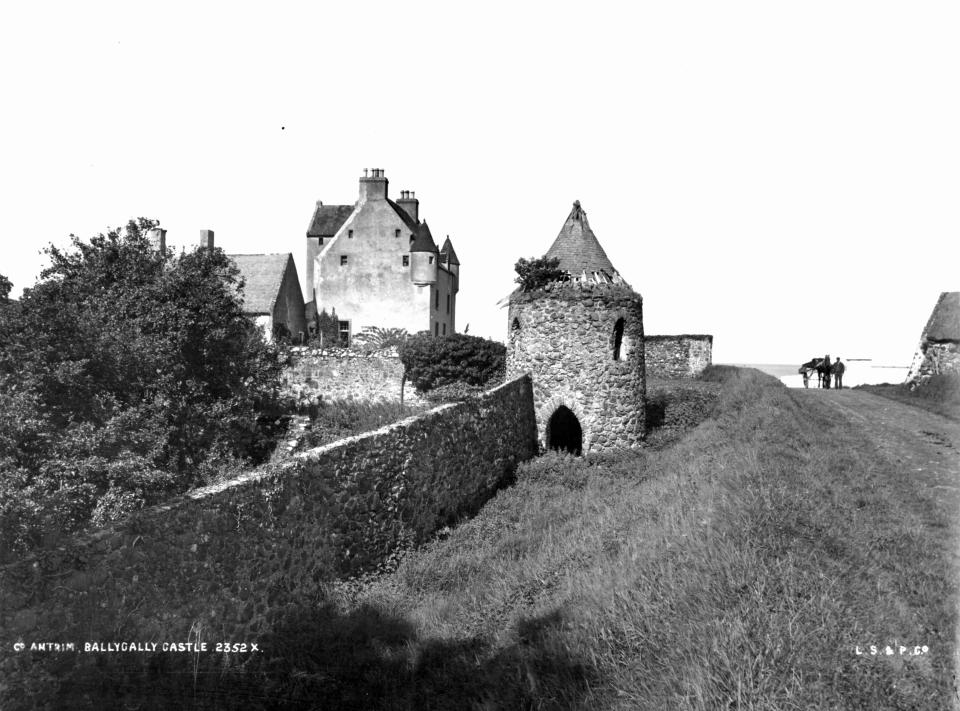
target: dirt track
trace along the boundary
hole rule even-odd
[[[945,532],[954,557],[955,585],[960,581],[960,423],[916,407],[857,390],[798,390],[791,391],[803,407],[818,414],[825,414],[831,421],[848,423],[856,431],[862,446],[871,447],[883,460],[902,471],[904,484],[915,490],[921,488],[933,491],[939,514],[936,518],[953,522],[949,532]],[[954,655],[955,680],[960,679],[960,624],[955,634],[956,648]],[[960,709],[960,693],[954,696],[954,709]],[[935,538],[940,536],[932,529],[938,524],[932,520],[930,529]]]

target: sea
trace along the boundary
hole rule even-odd
[[[900,384],[904,382],[909,370],[909,366],[877,364],[870,360],[843,360],[846,368],[843,378],[843,386],[848,387],[865,384]],[[793,388],[803,388],[802,376],[797,372],[801,364],[764,364],[734,363],[728,365],[735,365],[739,367],[753,368],[778,378],[785,386]],[[810,387],[817,388],[817,381],[815,373],[810,381]]]

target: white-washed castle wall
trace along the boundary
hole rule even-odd
[[[644,409],[645,389],[642,298],[625,285],[568,282],[549,284],[544,289],[512,295],[509,308],[506,366],[508,379],[527,372],[532,375],[538,437],[543,446],[549,443],[548,422],[559,407],[563,405],[574,413],[582,429],[584,451],[636,446],[641,443],[645,433]],[[614,358],[617,322],[623,320],[619,358]]]
[[[681,335],[647,335],[644,340],[647,377],[672,378],[693,377],[712,364],[712,335],[699,335],[683,334]]]

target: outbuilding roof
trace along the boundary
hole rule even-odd
[[[272,314],[287,268],[296,270],[292,254],[288,253],[272,254],[227,255],[238,268],[245,282],[243,296],[243,311],[248,314]]]
[[[597,272],[611,280],[619,276],[589,225],[586,214],[578,201],[574,201],[572,209],[555,241],[545,255],[548,259],[559,258],[559,268],[565,270],[575,278],[585,273],[589,277]]]
[[[928,323],[925,335],[926,339],[934,341],[960,341],[960,292],[943,292],[940,296]]]

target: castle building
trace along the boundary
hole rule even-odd
[[[641,298],[616,271],[597,239],[579,202],[575,204],[546,256],[557,260],[570,279],[528,291],[518,290],[510,296],[508,315],[507,377],[528,373],[532,376],[538,435],[541,446],[578,453],[640,445],[645,431],[645,356]]]
[[[359,197],[354,205],[325,205],[318,200],[306,237],[306,317],[308,324],[320,310],[336,314],[343,343],[348,346],[353,336],[368,327],[401,328],[411,333],[426,331],[438,336],[454,334],[460,263],[449,236],[439,250],[426,222],[419,219],[419,202],[412,191],[401,191],[399,201],[390,200],[388,193],[388,181],[382,169],[372,169],[359,179]]]

